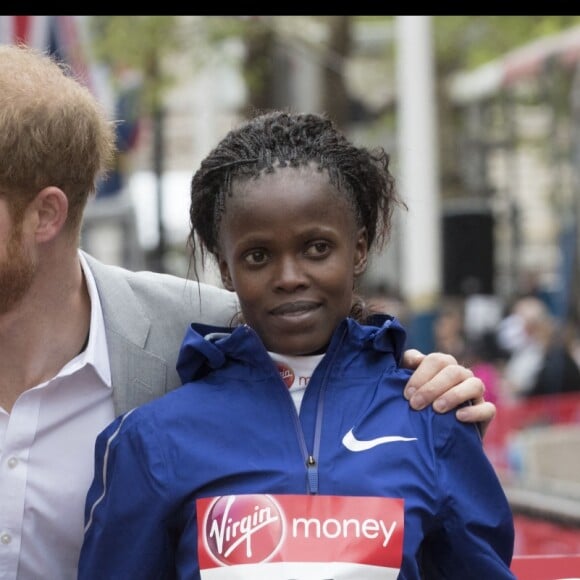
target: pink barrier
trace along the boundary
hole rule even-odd
[[[580,580],[580,554],[576,555],[517,556],[513,558],[511,569],[519,580]]]
[[[514,514],[515,538],[514,554],[518,556],[531,555],[535,557],[551,555],[571,556],[580,555],[580,528],[546,521],[520,514]],[[580,577],[580,566],[576,571]]]
[[[511,436],[521,430],[535,426],[573,423],[580,424],[580,393],[569,393],[571,394],[550,395],[540,396],[517,402],[496,402],[497,414],[489,427],[484,439],[484,447],[488,456],[496,468],[501,472],[510,470],[510,464],[508,454],[509,449],[508,444]]]

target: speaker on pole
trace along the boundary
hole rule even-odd
[[[452,296],[467,296],[474,293],[481,294],[494,294],[494,220],[491,210],[478,208],[465,210],[445,210],[443,216],[443,290],[445,295]]]

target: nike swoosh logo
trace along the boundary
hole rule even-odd
[[[352,429],[345,434],[342,440],[343,445],[349,450],[353,452],[358,452],[367,450],[382,444],[397,442],[402,442],[415,441],[418,439],[399,436],[383,436],[368,440],[358,440],[355,436]]]

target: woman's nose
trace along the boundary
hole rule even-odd
[[[302,265],[300,260],[295,257],[286,257],[280,260],[276,273],[276,279],[275,286],[287,291],[292,291],[299,287],[305,287],[308,283],[308,278]]]

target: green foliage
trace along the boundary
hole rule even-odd
[[[516,48],[538,38],[554,34],[567,28],[580,24],[580,16],[434,16],[434,29],[437,67],[440,73],[446,74],[460,70],[474,68],[495,59]]]
[[[152,54],[160,56],[166,55],[180,49],[182,44],[178,30],[178,16],[92,16],[91,25],[95,40],[95,47],[97,54],[101,59],[110,64],[121,64],[143,70]]]
[[[161,105],[163,93],[175,80],[162,65],[163,59],[181,49],[184,43],[179,32],[178,16],[92,16],[90,22],[96,56],[101,61],[109,65],[117,73],[127,68],[140,72],[143,80],[142,98],[145,109],[151,111]]]
[[[166,65],[172,55],[185,53],[191,56],[191,67],[215,57],[215,47],[231,38],[243,39],[247,48],[244,74],[250,93],[258,99],[271,80],[271,48],[275,43],[276,35],[286,35],[297,27],[305,29],[309,18],[323,23],[327,17],[314,16],[92,16],[90,21],[93,33],[94,49],[99,60],[109,64],[115,72],[128,68],[138,71],[143,77],[142,103],[146,113],[162,106],[163,96],[176,80]],[[539,37],[552,34],[580,23],[580,16],[458,16],[433,16],[434,43],[436,52],[437,77],[441,80],[460,70],[471,69],[503,55],[507,52]],[[353,21],[376,21],[387,27],[392,26],[393,16],[352,16]],[[393,59],[393,50],[385,52],[385,58]]]

